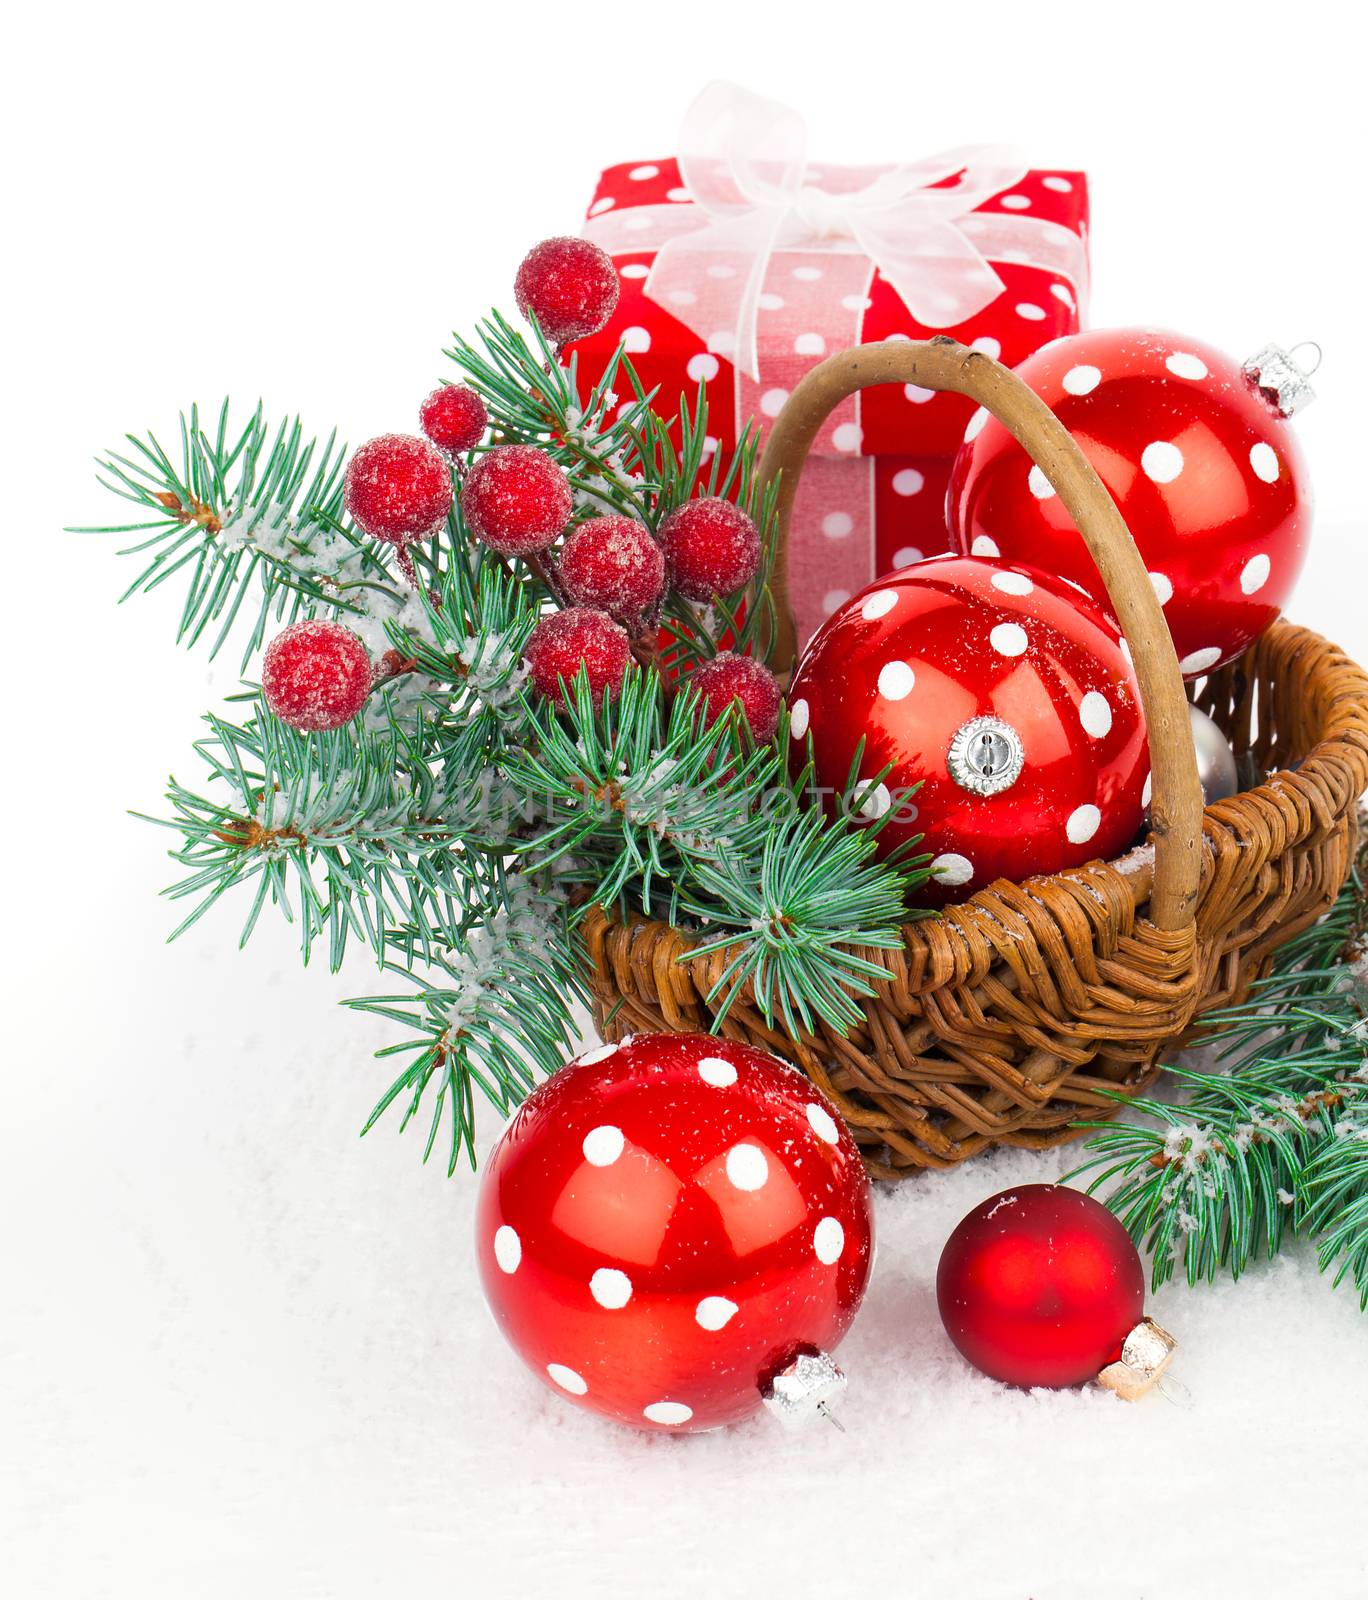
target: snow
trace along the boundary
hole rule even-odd
[[[394,1037],[387,1025],[327,1006],[348,984],[301,980],[283,937],[235,959],[233,985],[219,982],[231,939],[174,946],[139,993],[133,956],[112,951],[88,998],[126,1042],[119,1069],[54,1083],[22,1104],[4,1171],[8,1215],[26,1215],[9,1255],[9,1281],[24,1284],[7,1317],[7,1431],[24,1528],[7,1556],[22,1595],[238,1598],[249,1584],[283,1596],[370,1596],[450,1584],[455,1571],[485,1574],[460,1594],[697,1596],[703,1564],[718,1595],[963,1594],[977,1600],[1297,1594],[1313,1570],[1322,1595],[1359,1593],[1366,1568],[1358,1541],[1288,1538],[1368,1489],[1359,1421],[1368,1398],[1364,1323],[1350,1294],[1333,1292],[1304,1252],[1255,1270],[1239,1285],[1165,1289],[1149,1308],[1181,1341],[1174,1374],[1193,1394],[1190,1411],[1155,1396],[1131,1407],[1101,1392],[1016,1393],[977,1377],[950,1348],[934,1310],[938,1249],[962,1214],[1002,1187],[1057,1176],[1069,1157],[1017,1151],[878,1194],[879,1258],[866,1306],[838,1355],[850,1378],[844,1425],[789,1434],[768,1417],[699,1439],[645,1438],[584,1417],[525,1374],[482,1309],[469,1245],[475,1184],[418,1166],[416,1139],[386,1126],[359,1144],[354,1131],[381,1079],[367,1049]],[[122,886],[134,894],[146,851]]]

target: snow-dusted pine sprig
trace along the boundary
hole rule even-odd
[[[404,932],[426,950],[445,945],[463,925],[472,857],[462,848],[472,827],[466,774],[431,768],[423,758],[423,730],[371,733],[354,723],[331,733],[303,735],[262,712],[240,725],[209,715],[209,734],[193,747],[209,770],[202,794],[172,780],[168,794],[173,816],[151,819],[183,836],[172,857],[188,870],[165,894],[175,900],[192,897],[196,905],[170,937],[183,933],[228,891],[244,887],[252,892],[240,942],[246,943],[268,901],[299,927],[304,962],[316,941],[326,934],[330,967],[340,966],[350,936],[360,937],[383,960],[395,932]]]
[[[1097,1125],[1088,1147],[1095,1154],[1070,1177],[1091,1174],[1090,1191],[1100,1191],[1137,1241],[1151,1252],[1156,1287],[1182,1269],[1190,1285],[1228,1272],[1235,1279],[1257,1258],[1273,1256],[1294,1235],[1315,1240],[1323,1270],[1339,1261],[1336,1284],[1350,1274],[1368,1308],[1368,1034],[1363,1008],[1365,989],[1354,973],[1365,912],[1363,881],[1356,871],[1329,914],[1284,945],[1269,976],[1255,985],[1247,1001],[1206,1015],[1202,1040],[1216,1060],[1207,1068],[1174,1064],[1169,1070],[1183,1091],[1178,1103],[1118,1097],[1139,1120]]]
[[[418,1035],[380,1049],[378,1056],[408,1055],[408,1063],[374,1108],[362,1131],[367,1133],[395,1102],[404,1106],[401,1127],[406,1127],[428,1099],[431,1107],[423,1159],[427,1160],[445,1123],[449,1134],[448,1173],[454,1172],[463,1151],[474,1166],[475,1090],[507,1116],[537,1082],[563,1064],[576,1036],[571,1004],[587,1000],[582,949],[571,939],[564,896],[544,892],[527,879],[509,877],[494,863],[486,863],[470,892],[464,930],[450,948],[418,962],[413,944],[402,935],[393,935],[384,969],[411,984],[411,992],[360,997],[345,1002],[350,1008],[388,1018]]]
[[[902,945],[907,893],[927,876],[918,862],[903,868],[875,859],[877,825],[863,826],[809,809],[771,817],[754,850],[689,856],[683,907],[711,934],[714,928],[725,930],[693,951],[693,960],[726,948],[733,954],[708,998],[722,1000],[717,1016],[724,1017],[746,983],[751,983],[757,1004],[768,1023],[780,1017],[790,1032],[813,1028],[818,1017],[842,1033],[863,1019],[854,997],[874,995],[873,982],[887,980],[887,970],[860,953],[859,946],[896,949]]]
[[[1320,1114],[1326,1133],[1310,1155],[1301,1173],[1299,1230],[1316,1239],[1319,1264],[1323,1272],[1335,1268],[1333,1282],[1337,1287],[1348,1275],[1359,1292],[1361,1309],[1368,1309],[1368,1086],[1358,1081],[1336,1106],[1327,1102]]]
[[[244,942],[269,902],[299,927],[304,960],[321,941],[334,968],[357,938],[411,990],[350,1003],[401,1022],[418,1036],[391,1047],[413,1057],[380,1105],[433,1106],[427,1149],[447,1124],[453,1160],[471,1151],[477,1090],[505,1112],[569,1051],[571,1002],[584,994],[584,950],[575,921],[592,902],[724,933],[733,956],[722,982],[722,1015],[748,980],[767,1017],[844,1026],[882,969],[853,947],[897,944],[904,892],[919,876],[874,859],[876,827],[798,811],[802,787],[789,778],[787,733],[757,748],[736,706],[707,728],[686,678],[689,668],[729,647],[766,659],[774,637],[775,485],[760,491],[753,432],[728,454],[709,432],[707,391],[658,413],[621,350],[588,392],[536,331],[524,336],[496,314],[451,351],[492,417],[491,442],[532,441],[561,464],[572,488],[573,524],[620,511],[657,532],[670,512],[697,495],[719,495],[744,507],[762,533],[762,569],[745,591],[701,607],[672,595],[632,640],[633,666],[616,702],[594,707],[583,676],[563,710],[532,691],[524,662],[532,628],[558,602],[554,552],[507,560],[470,535],[458,496],[444,528],[410,547],[414,584],[392,572],[393,550],[358,535],[343,512],[344,448],[307,442],[297,421],[269,430],[260,411],[234,430],[225,404],[211,427],[190,409],[174,456],[148,435],[101,463],[104,486],[136,508],[145,564],[129,592],[186,581],[178,635],[219,648],[239,620],[249,623],[244,664],[264,642],[269,622],[338,616],[363,639],[377,679],[360,718],[334,733],[295,733],[267,714],[256,684],[246,684],[240,721],[213,715],[196,749],[204,781],[168,791],[182,878],[168,893],[193,905],[178,933],[235,889],[246,899]],[[470,461],[451,467],[457,488]]]
[[[226,399],[208,432],[195,405],[179,417],[179,448],[174,458],[153,435],[127,435],[127,452],[110,452],[98,461],[101,485],[142,512],[138,520],[70,531],[145,535],[122,552],[148,558],[122,598],[153,590],[178,575],[187,585],[176,638],[190,646],[209,635],[211,656],[221,647],[241,616],[252,615],[242,654],[244,665],[261,645],[269,618],[285,623],[304,615],[335,615],[372,596],[403,602],[402,584],[389,572],[386,549],[358,535],[342,517],[342,474],[347,452],[332,433],[322,445],[306,438],[298,419],[287,419],[272,432],[259,405],[244,428],[232,428]],[[245,605],[255,595],[255,615]]]

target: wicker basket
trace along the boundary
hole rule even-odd
[[[839,400],[866,386],[894,381],[967,394],[1001,420],[1039,465],[1075,521],[1097,565],[1132,650],[1146,715],[1155,778],[1149,842],[1118,860],[1015,883],[1001,880],[960,905],[905,927],[902,949],[862,951],[890,974],[862,1004],[864,1023],[846,1037],[825,1026],[795,1036],[767,1025],[745,991],[726,1014],[723,1034],[765,1046],[796,1062],[837,1104],[862,1147],[870,1174],[887,1179],[957,1163],[995,1143],[1044,1148],[1074,1136],[1070,1123],[1115,1109],[1106,1091],[1138,1092],[1203,1011],[1240,996],[1280,943],[1326,911],[1346,878],[1355,848],[1357,799],[1368,785],[1368,676],[1337,649],[1307,629],[1276,623],[1242,658],[1207,678],[1197,701],[1269,777],[1256,787],[1203,810],[1182,678],[1161,610],[1121,515],[1067,431],[1022,381],[981,353],[941,339],[859,347],[823,362],[796,388],[773,428],[760,468],[765,482],[778,476],[781,551],[803,462],[821,424]],[[708,1029],[720,1000],[707,1000],[729,961],[726,951],[684,962],[696,940],[661,921],[611,922],[595,910],[586,923],[597,1021],[609,1039],[632,1031]],[[782,572],[775,590],[782,622],[777,665],[791,667],[795,644]]]

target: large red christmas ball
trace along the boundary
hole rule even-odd
[[[1286,419],[1252,375],[1217,349],[1179,335],[1130,329],[1088,332],[1054,341],[1014,369],[1068,428],[1116,501],[1141,554],[1165,614],[1185,675],[1198,676],[1237,656],[1277,617],[1302,568],[1310,531],[1311,503],[1301,451]],[[1001,424],[981,410],[972,418],[953,470],[948,503],[952,535],[960,552],[1030,563],[1075,581],[1108,606],[1098,572],[1070,516],[1030,457]]]
[[[1101,1203],[1078,1191],[1042,1183],[1007,1190],[983,1202],[961,1221],[943,1249],[937,1276],[937,1301],[946,1332],[965,1359],[988,1376],[1022,1387],[1066,1387],[1088,1382],[1121,1356],[1123,1343],[1143,1317],[1144,1275],[1138,1252],[1122,1224]]]
[[[549,238],[534,246],[521,263],[515,279],[515,298],[522,315],[535,317],[547,341],[556,347],[591,335],[607,325],[617,304],[621,285],[612,259],[600,246],[572,235]]]
[[[372,439],[358,448],[347,465],[344,482],[344,504],[356,525],[373,538],[400,546],[429,537],[442,525],[453,502],[453,490],[448,466],[438,450],[425,438],[391,433]]]
[[[1092,600],[1065,582],[1034,570],[942,555],[885,577],[844,604],[822,627],[804,652],[789,694],[792,762],[805,760],[810,734],[818,784],[833,798],[842,795],[862,741],[854,803],[856,814],[873,820],[894,813],[879,836],[883,852],[922,834],[936,877],[925,892],[929,903],[963,898],[1002,876],[1015,880],[1113,856],[1130,843],[1140,825],[1148,794],[1149,757],[1138,687],[1115,624]]]
[[[333,730],[351,721],[359,713],[372,687],[373,671],[370,656],[361,638],[337,621],[313,619],[289,625],[268,644],[262,659],[262,690],[268,708],[281,721],[301,731]]]
[[[481,456],[467,474],[461,496],[461,510],[472,532],[493,550],[507,556],[527,556],[545,549],[559,537],[569,522],[573,506],[572,493],[566,475],[553,459],[535,446],[512,444],[497,447]]]
[[[573,1403],[633,1427],[694,1432],[732,1423],[758,1410],[765,1381],[799,1349],[831,1350],[850,1326],[864,1291],[873,1252],[871,1193],[856,1146],[819,1092],[793,1068],[757,1048],[705,1035],[652,1034],[593,1049],[550,1079],[525,1100],[484,1169],[477,1207],[478,1264],[486,1297],[504,1335],[535,1375]]]

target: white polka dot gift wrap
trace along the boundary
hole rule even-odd
[[[607,168],[591,201],[586,231],[613,254],[621,279],[620,307],[606,330],[574,347],[582,375],[597,378],[620,338],[627,336],[641,381],[673,396],[707,382],[713,432],[728,452],[747,418],[767,428],[800,378],[818,362],[849,345],[948,332],[996,360],[1013,365],[1049,341],[1076,331],[1086,289],[1083,244],[1088,216],[1087,178],[1075,169],[1004,170],[1001,192],[984,195],[964,235],[993,262],[1004,288],[972,316],[947,326],[939,309],[954,303],[955,283],[927,281],[916,304],[939,322],[919,321],[885,272],[841,234],[839,197],[876,179],[880,168],[810,164],[809,197],[764,265],[753,305],[756,370],[748,370],[749,329],[737,338],[737,302],[752,279],[745,253],[697,249],[700,201],[675,160],[652,158]],[[837,409],[822,425],[816,455],[838,469],[819,483],[806,478],[794,520],[792,594],[801,641],[810,636],[835,606],[883,572],[950,548],[942,507],[949,468],[973,408],[958,397],[907,384],[871,391]],[[685,234],[695,237],[687,256],[652,279],[652,270]]]

